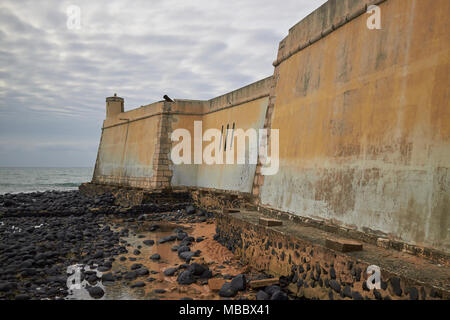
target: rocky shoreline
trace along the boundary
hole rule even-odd
[[[156,280],[151,276],[160,272],[148,268],[148,263],[159,263],[161,256],[156,252],[144,258],[144,248],[166,244],[171,246],[170,251],[174,253],[179,261],[165,268],[158,282],[167,287],[153,290],[151,297],[164,298],[171,280],[180,287],[191,286],[203,287],[207,286],[212,287],[212,279],[220,286],[213,290],[217,296],[222,298],[257,299],[288,299],[287,292],[277,285],[273,285],[254,292],[248,288],[248,281],[254,279],[264,279],[270,277],[261,273],[250,272],[231,275],[219,272],[226,266],[203,262],[201,250],[192,249],[206,238],[202,235],[195,237],[187,233],[185,228],[177,227],[159,238],[151,239],[144,234],[137,234],[137,229],[145,226],[145,232],[157,232],[160,223],[173,223],[182,226],[214,222],[214,214],[183,203],[145,204],[129,208],[116,205],[114,196],[110,194],[92,197],[83,196],[79,191],[60,192],[56,191],[42,192],[0,195],[0,299],[26,300],[31,299],[65,299],[72,294],[72,285],[82,282],[90,297],[96,299],[102,298],[109,286],[119,282],[123,285],[134,290],[139,290]],[[138,240],[138,244],[126,242],[132,234]],[[131,263],[123,269],[116,269],[117,265]],[[78,266],[78,283],[75,276],[74,266]],[[194,297],[180,295],[180,299],[190,299]],[[215,297],[212,293],[205,297]],[[233,272],[238,273],[236,267]],[[175,291],[173,285],[170,290]]]

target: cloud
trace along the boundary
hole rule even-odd
[[[49,154],[53,156],[52,163],[63,165],[76,160],[91,166],[95,163],[95,150],[99,140],[100,128],[105,113],[104,98],[116,92],[125,99],[126,110],[160,100],[165,93],[174,98],[208,99],[225,93],[270,75],[273,71],[272,63],[276,56],[278,43],[287,33],[289,28],[326,1],[322,0],[288,0],[281,2],[265,0],[227,1],[218,0],[178,1],[173,0],[155,1],[142,0],[128,1],[98,1],[76,0],[65,1],[2,0],[0,4],[0,128],[1,141],[0,165],[22,164],[27,165],[49,161]],[[67,29],[67,9],[71,4],[81,8],[81,30]],[[92,151],[83,153],[75,145],[84,144]],[[32,147],[43,143],[55,145],[52,149]],[[67,155],[78,152],[76,157]]]

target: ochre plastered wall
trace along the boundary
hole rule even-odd
[[[241,165],[225,164],[221,165],[189,164],[174,165],[170,159],[172,146],[179,142],[171,143],[171,133],[177,129],[187,129],[191,136],[191,153],[193,162],[194,148],[194,121],[202,121],[203,132],[211,128],[220,129],[229,125],[231,130],[233,122],[236,128],[246,130],[250,128],[257,129],[262,128],[264,121],[268,98],[268,89],[271,83],[271,76],[239,89],[213,99],[205,101],[195,100],[176,100],[172,102],[159,102],[126,112],[114,113],[105,119],[101,139],[93,182],[114,185],[119,185],[143,188],[164,188],[182,186],[202,187],[250,193],[256,165],[252,164]],[[202,146],[209,144],[205,142]]]
[[[134,110],[117,114],[104,120],[101,141],[99,148],[97,161],[93,180],[94,182],[135,187],[145,187],[149,188],[155,186],[152,179],[154,176],[154,166],[157,144],[159,140],[158,131],[161,125],[164,103],[160,102]]]
[[[379,4],[381,10],[382,30],[370,30],[365,26],[369,14],[362,14],[294,54],[287,54],[304,40],[325,29],[330,22],[339,20],[340,13],[350,9],[350,4],[364,3],[364,1],[330,1],[298,25],[292,28],[289,35],[280,45],[279,59],[275,64],[279,74],[275,79],[275,100],[271,123],[273,129],[280,129],[280,170],[277,175],[265,177],[260,193],[262,205],[303,216],[330,221],[363,231],[374,232],[414,244],[433,247],[450,252],[450,221],[449,217],[450,181],[450,110],[448,99],[450,44],[448,16],[450,2],[445,0],[428,1],[424,0],[389,0]]]
[[[268,96],[237,105],[233,107],[206,114],[202,116],[186,115],[174,115],[172,122],[172,130],[179,128],[187,129],[191,134],[193,145],[194,139],[194,121],[201,121],[203,134],[208,129],[223,129],[223,133],[221,146],[223,150],[225,146],[225,137],[227,124],[230,130],[228,138],[226,151],[224,151],[224,164],[218,164],[208,165],[204,163],[196,165],[173,165],[172,170],[174,174],[172,180],[172,186],[193,186],[226,190],[231,190],[250,193],[251,191],[256,164],[238,164],[234,165],[225,163],[226,152],[230,152],[230,147],[234,147],[234,163],[237,163],[237,140],[235,134],[233,144],[230,143],[232,132],[233,122],[235,125],[235,129],[239,128],[245,131],[250,128],[257,129],[262,129],[268,100]],[[203,142],[202,146],[202,150],[207,146],[210,142]],[[191,151],[192,161],[194,157],[194,150],[192,146]]]
[[[192,145],[191,152],[193,162],[194,158],[194,121],[202,121],[202,133],[209,129],[216,129],[221,130],[223,125],[222,149],[224,145],[227,124],[232,132],[233,122],[236,129],[246,130],[251,128],[257,130],[263,127],[264,119],[267,107],[269,91],[273,79],[269,77],[229,93],[207,101],[176,100],[171,109],[171,131],[181,128],[186,129],[190,132]],[[226,152],[229,152],[231,146],[230,139],[234,135],[230,131],[227,149],[224,153],[224,164],[191,164],[171,165],[172,175],[171,186],[190,186],[251,193],[256,164],[245,164],[241,165],[225,164]],[[236,164],[237,152],[236,136],[234,136],[233,146]],[[206,147],[211,142],[203,142],[202,149]]]
[[[191,155],[194,155],[193,137],[194,127],[194,121],[201,121],[203,116],[203,101],[177,101],[176,105],[178,113],[171,116],[171,123],[172,131],[179,129],[185,129],[189,131],[191,135]],[[192,187],[196,186],[197,180],[198,165],[192,164],[185,164],[173,165],[171,161],[170,167],[173,173],[171,181],[171,186],[187,186]],[[173,142],[172,146],[173,146],[179,142]]]
[[[332,224],[412,244],[450,252],[449,200],[450,196],[450,155],[449,58],[450,30],[447,16],[450,11],[450,0],[330,0],[289,30],[289,35],[280,42],[273,76],[208,101],[180,100],[173,102],[160,102],[109,117],[105,121],[93,182],[148,188],[163,188],[173,186],[187,186],[252,193],[261,206],[316,220],[325,220]],[[280,170],[275,176],[261,176],[260,168],[217,165],[173,165],[170,159],[170,133],[179,128],[187,129],[193,135],[194,121],[203,121],[203,130],[236,122],[237,127],[258,129],[262,127],[280,129]],[[365,12],[372,3],[381,8],[381,30],[369,30],[366,25],[369,15]]]

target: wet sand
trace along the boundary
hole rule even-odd
[[[215,232],[215,225],[213,221],[198,223],[179,223],[144,221],[128,222],[124,219],[111,219],[112,231],[119,231],[127,227],[130,231],[129,235],[120,239],[125,242],[129,253],[118,255],[112,265],[111,272],[116,275],[130,271],[133,264],[140,264],[149,270],[150,274],[131,281],[122,279],[106,285],[100,282],[96,284],[104,289],[105,293],[101,300],[112,300],[125,299],[129,300],[146,299],[165,299],[176,300],[184,298],[190,298],[196,300],[209,299],[207,300],[221,299],[217,291],[212,291],[206,279],[189,285],[180,285],[177,281],[178,272],[172,276],[165,276],[164,271],[169,268],[178,268],[185,263],[172,248],[180,243],[180,240],[158,244],[159,239],[172,234],[176,228],[181,228],[196,239],[201,236],[204,240],[200,242],[194,242],[191,248],[192,251],[201,250],[200,257],[194,257],[191,262],[195,262],[207,266],[213,273],[213,278],[233,277],[250,270],[249,266],[243,266],[234,254],[213,239]],[[93,299],[84,288],[73,292],[67,299]],[[238,294],[235,298],[250,298],[254,294],[247,292]],[[132,284],[142,280],[146,286],[138,288],[131,288]],[[156,243],[151,246],[144,245],[143,240],[152,240]],[[161,258],[156,261],[149,258],[155,254],[159,254]],[[155,231],[149,231],[154,224],[160,227]],[[139,255],[132,254],[135,249],[140,251]],[[125,261],[120,260],[121,256],[126,257]],[[154,279],[152,282],[147,279]]]

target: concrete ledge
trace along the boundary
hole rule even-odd
[[[187,189],[154,189],[150,190],[141,188],[124,187],[94,183],[84,183],[79,186],[79,191],[85,195],[90,196],[109,193],[114,195],[116,204],[130,207],[147,203],[164,204],[164,203],[177,201],[182,202],[191,201],[191,196]]]
[[[280,220],[272,219],[261,217],[259,219],[259,224],[265,226],[280,226],[282,225],[282,221]]]
[[[450,266],[450,256],[444,252],[430,248],[417,246],[400,241],[387,238],[386,234],[381,234],[371,230],[367,229],[364,232],[331,223],[331,222],[315,220],[310,218],[299,216],[289,213],[270,208],[264,206],[258,205],[256,210],[267,216],[277,219],[294,222],[300,225],[313,227],[336,235],[374,245],[382,248],[391,249],[398,251],[407,253],[416,256],[425,258],[444,265],[448,267]]]
[[[354,241],[346,239],[333,239],[329,238],[331,239],[326,239],[325,243],[326,247],[340,252],[348,252],[359,251],[363,250],[363,246],[361,243]]]
[[[269,95],[269,91],[273,81],[273,76],[268,77],[263,79],[238,89],[212,99],[208,100],[203,111],[206,113],[231,105],[238,105],[243,103],[249,101],[263,97]]]
[[[285,222],[283,226],[269,227],[259,225],[260,212],[243,210],[239,213],[227,214],[217,210],[216,214],[217,234],[218,241],[230,249],[244,261],[259,269],[268,271],[275,276],[285,276],[291,281],[290,290],[300,297],[326,299],[391,299],[395,300],[416,299],[450,299],[450,268],[432,263],[428,260],[390,249],[384,249],[367,243],[363,251],[344,253],[325,247],[326,239],[348,240],[315,228],[302,226],[293,222]],[[366,271],[369,265],[380,266],[382,285],[380,290],[368,290],[366,283],[367,276]]]

